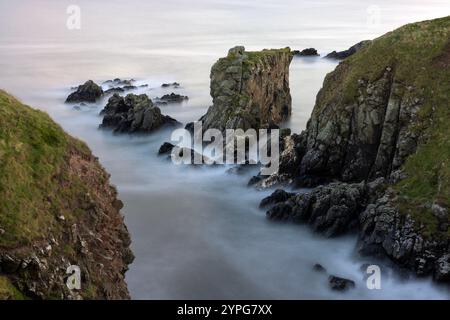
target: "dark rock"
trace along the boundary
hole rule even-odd
[[[184,101],[190,99],[186,96],[185,96],[178,94],[172,93],[170,94],[166,94],[159,98],[157,98],[158,103],[162,102],[163,103],[180,103]]]
[[[330,288],[333,290],[340,291],[347,291],[347,290],[355,288],[355,282],[351,280],[334,276],[333,275],[328,278]]]
[[[279,220],[290,221],[298,223],[307,223],[311,225],[315,231],[323,233],[329,237],[340,235],[354,229],[357,225],[359,213],[364,210],[365,196],[366,190],[364,184],[356,184],[334,183],[329,185],[318,187],[308,193],[301,193],[291,196],[285,201],[276,203],[267,213],[268,218],[274,220]],[[277,192],[272,197],[281,199],[290,195]],[[272,198],[262,200],[269,203]]]
[[[19,260],[14,257],[7,254],[3,254],[5,255],[0,255],[0,273],[11,274],[15,273],[19,269],[21,264],[21,260]]]
[[[109,99],[107,104],[100,114],[104,115],[102,124],[99,126],[102,128],[111,128],[116,132],[122,133],[126,132],[131,133],[147,133],[166,125],[175,125],[179,123],[176,120],[166,115],[162,115],[160,109],[152,103],[148,96],[144,94],[140,95],[128,94],[125,98],[115,94]]]
[[[320,264],[316,264],[313,266],[313,270],[317,272],[325,273],[327,272],[326,268],[325,268]]]
[[[264,208],[278,203],[287,201],[287,200],[295,195],[294,193],[288,193],[282,189],[278,189],[271,195],[262,200],[260,204],[260,208]]]
[[[164,88],[172,87],[176,88],[180,87],[180,84],[176,82],[172,82],[174,83],[164,83],[160,86]]]
[[[103,91],[101,87],[96,84],[91,80],[87,80],[83,85],[78,86],[77,90],[69,95],[66,100],[66,102],[94,102],[98,99],[103,95]]]
[[[319,56],[318,52],[317,51],[315,48],[308,48],[301,51],[297,50],[294,50],[293,52],[295,56]]]
[[[137,88],[136,86],[132,85],[126,85],[121,88],[126,91],[132,90],[136,90]]]
[[[167,154],[170,153],[175,146],[173,144],[166,142],[164,142],[161,146],[158,152],[159,155]]]
[[[194,122],[190,122],[186,124],[185,129],[191,133],[191,134],[194,133]]]
[[[265,178],[262,176],[254,176],[249,180],[248,185],[249,186],[253,186],[257,184],[263,180]]]
[[[190,163],[187,165],[198,166],[202,165],[208,162],[209,164],[214,165],[213,161],[206,156],[201,154],[190,148],[184,147],[182,148],[174,146],[178,149],[176,149],[171,151],[173,153],[178,152],[179,157],[183,157],[186,154],[190,154]],[[199,159],[201,160],[197,163],[195,162]],[[171,155],[168,157],[171,158]]]
[[[438,259],[436,263],[436,267],[435,269],[436,271],[434,276],[437,281],[446,282],[450,282],[450,254],[447,254]]]
[[[105,94],[116,93],[121,93],[125,91],[125,89],[121,87],[113,87],[115,88],[111,88],[107,90],[104,92]]]
[[[334,51],[326,55],[325,58],[336,59],[342,60],[354,54],[363,48],[369,45],[372,42],[369,40],[364,40],[354,45],[348,49],[340,52]]]

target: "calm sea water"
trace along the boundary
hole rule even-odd
[[[145,137],[116,136],[96,129],[101,119],[98,115],[105,101],[77,110],[63,103],[72,86],[90,79],[101,81],[117,77],[134,78],[150,86],[139,91],[154,97],[172,91],[159,88],[162,82],[177,81],[183,84],[177,92],[189,95],[191,100],[181,105],[162,106],[162,111],[183,122],[197,120],[212,102],[209,93],[209,73],[211,65],[234,45],[245,45],[248,50],[289,46],[295,50],[313,46],[322,54],[337,49],[344,49],[361,40],[374,38],[403,24],[450,14],[448,1],[299,1],[290,0],[274,1],[193,0],[155,1],[86,1],[0,0],[0,86],[18,97],[24,102],[49,113],[67,132],[86,141],[110,173],[125,204],[123,213],[132,236],[136,259],[126,277],[133,299],[252,298],[361,299],[384,298],[425,299],[429,298],[448,299],[450,294],[443,288],[433,285],[429,279],[403,281],[387,270],[382,279],[382,290],[367,290],[360,267],[364,263],[378,263],[369,259],[362,259],[354,253],[356,238],[352,236],[329,240],[313,234],[307,227],[267,222],[257,203],[271,191],[259,192],[245,187],[251,173],[241,176],[226,173],[226,168],[191,169],[174,165],[155,155],[161,143],[168,140],[170,132],[164,131]],[[293,114],[289,125],[297,132],[304,129],[325,74],[335,69],[336,63],[318,58],[297,58],[292,62],[290,80],[293,99]],[[327,287],[326,276],[313,272],[312,265],[316,263],[322,263],[331,273],[353,279],[357,284],[356,289],[344,294],[332,293]],[[68,30],[66,8],[73,3],[81,8],[81,30]]]

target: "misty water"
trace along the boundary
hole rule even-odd
[[[165,159],[157,156],[158,147],[170,138],[170,130],[163,130],[145,137],[119,136],[97,129],[101,119],[98,114],[106,100],[84,106],[79,110],[63,102],[71,87],[90,79],[100,82],[117,77],[138,79],[138,84],[150,84],[136,92],[148,94],[151,98],[172,92],[188,95],[190,99],[182,104],[162,106],[162,112],[184,123],[198,119],[212,102],[209,93],[209,72],[212,64],[235,45],[245,45],[248,50],[291,46],[292,50],[315,46],[322,55],[335,49],[344,49],[361,40],[374,38],[403,24],[450,14],[449,1],[376,1],[375,8],[373,1],[344,1],[334,5],[332,1],[201,1],[49,1],[0,0],[0,86],[28,104],[47,112],[69,133],[85,141],[111,175],[111,179],[125,205],[122,211],[133,240],[132,248],[137,258],[125,276],[133,299],[193,299],[197,298],[250,299],[318,299],[322,298],[369,299],[375,298],[392,299],[449,299],[447,289],[433,285],[430,279],[401,279],[383,265],[382,290],[367,290],[361,266],[366,263],[379,264],[376,260],[360,257],[355,253],[356,235],[327,240],[311,232],[308,227],[267,221],[257,204],[272,191],[257,191],[246,186],[254,171],[239,175],[226,173],[228,167],[210,168],[192,168],[174,165]],[[286,125],[298,133],[305,127],[325,75],[334,69],[337,63],[319,58],[294,58],[290,70],[290,83],[293,100],[292,118]],[[356,289],[345,293],[332,292],[327,285],[327,276],[312,270],[314,263],[321,263],[330,273],[356,281]],[[81,30],[67,30],[66,25],[66,7],[73,2],[81,7]],[[161,89],[161,83],[179,81],[183,86],[178,89]]]

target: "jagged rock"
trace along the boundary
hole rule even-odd
[[[157,101],[157,103],[180,103],[184,101],[190,99],[186,96],[184,96],[179,94],[171,93],[172,94],[167,94],[162,96],[162,97],[156,99]]]
[[[157,129],[165,125],[175,125],[179,123],[176,120],[166,115],[162,115],[160,109],[152,103],[148,96],[144,94],[140,95],[128,94],[125,98],[115,94],[110,99],[101,113],[104,117],[100,128],[112,128],[115,132],[122,133],[126,132],[131,133],[147,133]]]
[[[355,282],[351,280],[335,276],[331,275],[328,279],[330,288],[333,290],[340,291],[347,291],[347,290],[355,288]]]
[[[69,95],[66,100],[66,102],[94,102],[98,99],[103,95],[103,89],[92,81],[93,80],[88,80],[82,85],[78,86],[77,90]]]
[[[170,153],[175,146],[173,144],[166,142],[164,142],[161,146],[158,152],[159,155],[167,154]]]
[[[243,46],[230,49],[227,57],[219,59],[211,69],[211,95],[213,99],[213,104],[202,118],[204,130],[214,128],[222,131],[226,129],[250,129],[269,128],[287,119],[291,112],[291,98],[289,88],[289,66],[293,56],[289,48],[276,50],[265,50],[258,52],[247,52]]]
[[[287,201],[287,200],[295,195],[294,193],[288,193],[282,189],[278,189],[271,195],[262,200],[260,204],[260,208],[264,208],[278,203]]]
[[[359,217],[360,227],[358,249],[361,254],[382,257],[387,256],[399,265],[413,271],[418,275],[422,276],[431,275],[434,271],[436,279],[441,279],[438,269],[440,265],[436,261],[448,254],[449,242],[422,236],[420,229],[410,215],[401,214],[394,202],[395,195],[389,191],[373,203],[369,204]]]
[[[311,225],[315,231],[323,233],[329,237],[336,236],[355,229],[357,225],[358,214],[364,209],[364,205],[366,188],[364,184],[356,184],[334,183],[329,185],[318,187],[309,193],[300,193],[289,197],[287,201],[271,202],[276,204],[267,213],[268,218],[274,220],[285,220],[300,223],[307,223]],[[269,199],[281,199],[287,195],[278,196],[279,192],[275,192]],[[269,202],[266,197],[265,201]]]
[[[343,61],[325,79],[306,129],[300,136],[286,141],[285,153],[280,159],[280,171],[257,184],[263,186],[266,181],[272,182],[295,181],[298,187],[315,187],[323,184],[307,194],[300,194],[276,205],[268,213],[268,218],[311,223],[314,228],[328,235],[335,235],[348,231],[350,226],[356,226],[359,232],[359,253],[387,257],[396,264],[421,276],[434,275],[436,279],[442,278],[439,274],[445,274],[446,258],[450,251],[449,222],[448,214],[449,208],[448,192],[450,183],[448,176],[448,154],[442,150],[449,150],[447,126],[448,114],[444,106],[449,104],[447,87],[442,84],[448,77],[447,63],[449,54],[450,17],[404,26],[375,40],[370,45],[355,53],[354,57]],[[425,34],[439,44],[438,52],[421,51],[424,45],[422,41],[408,41]],[[332,197],[328,196],[333,192],[337,195]]]
[[[297,56],[320,56],[315,48],[308,48],[306,49],[301,50],[303,51],[295,50],[293,52],[296,57]]]
[[[438,259],[436,267],[435,279],[439,281],[445,282],[449,282],[450,280],[450,254],[447,254]]]
[[[335,59],[342,60],[354,54],[363,48],[369,45],[373,41],[368,40],[364,40],[352,46],[348,49],[340,52],[334,51],[326,55],[325,58]]]

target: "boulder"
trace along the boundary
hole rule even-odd
[[[168,116],[162,114],[159,108],[153,104],[146,94],[139,95],[129,94],[125,97],[122,97],[117,94],[115,94],[109,99],[107,104],[100,114],[104,116],[101,126],[101,128],[109,128],[119,133],[147,133],[155,130],[165,125],[175,125],[179,124],[176,120]]]
[[[347,290],[355,288],[355,282],[351,280],[331,275],[328,280],[330,288],[333,290],[338,291],[347,291]]]
[[[164,142],[161,146],[158,152],[159,155],[162,155],[169,154],[175,146],[172,144],[168,142]]]
[[[103,89],[91,80],[87,80],[83,85],[78,86],[77,90],[69,95],[66,100],[67,103],[78,102],[94,102],[98,100],[103,94]]]

